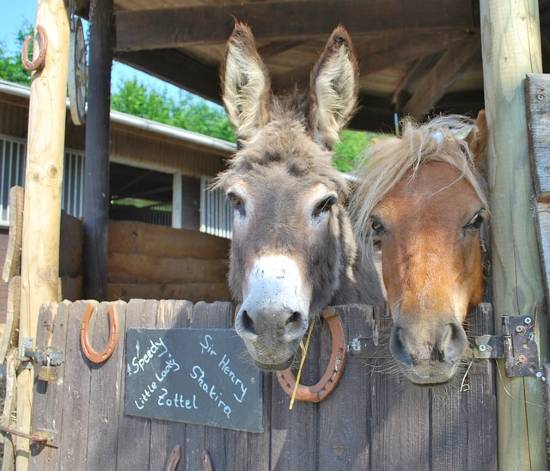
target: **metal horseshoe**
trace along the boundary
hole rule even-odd
[[[89,361],[95,364],[99,364],[107,361],[116,349],[120,334],[118,320],[115,305],[111,304],[108,311],[109,323],[109,337],[103,351],[97,352],[90,344],[88,332],[89,328],[89,323],[94,310],[94,305],[90,303],[85,311],[81,328],[80,336],[81,346],[83,353]]]
[[[33,40],[33,36],[30,35],[25,37],[22,49],[21,58],[24,68],[28,71],[36,71],[41,69],[44,67],[48,41],[46,33],[43,27],[37,24],[36,30],[39,53],[37,57],[33,60],[29,60],[28,55],[29,44]]]

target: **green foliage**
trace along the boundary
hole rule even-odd
[[[8,81],[25,85],[30,85],[30,74],[23,68],[19,52],[10,54],[4,44],[0,42],[0,78]],[[17,52],[21,50],[25,36],[33,34],[33,26],[27,23],[20,28],[17,34],[16,47]],[[33,51],[29,51],[29,55],[31,55]]]
[[[149,89],[135,78],[122,83],[118,91],[112,95],[111,105],[113,109],[200,133],[229,141],[235,142],[235,135],[227,117],[223,111],[200,99],[183,95],[178,99],[170,98],[165,91]]]
[[[334,164],[341,172],[348,172],[353,170],[361,157],[371,142],[377,135],[376,133],[357,131],[345,130],[340,133],[340,142],[334,146]]]

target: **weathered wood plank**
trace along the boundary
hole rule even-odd
[[[214,283],[200,283],[186,282],[184,283],[168,283],[164,284],[144,283],[109,283],[107,286],[107,292],[106,296],[108,300],[114,300],[118,299],[127,300],[135,298],[146,299],[186,299],[195,302],[201,301],[212,302],[218,300],[229,300],[231,298],[226,282]]]
[[[206,448],[205,436],[206,436],[205,426],[190,424],[186,424],[186,438],[184,456],[181,462],[180,466],[189,471],[196,469],[201,469],[200,456],[202,450]],[[208,324],[208,303],[200,302],[193,306],[193,310],[192,315],[189,321],[189,327],[206,327]]]
[[[124,334],[120,338],[116,349],[112,355],[105,363],[92,366],[91,371],[88,430],[87,437],[87,456],[86,469],[90,471],[117,471],[117,442],[119,418],[123,413],[123,392],[121,385],[124,372]],[[103,303],[99,305],[90,322],[89,331],[91,345],[98,351],[102,350],[107,342],[109,335],[108,311],[109,305],[114,304],[120,325],[125,326],[126,304],[121,302],[115,303]]]
[[[64,413],[63,407],[64,399],[64,364],[53,368],[58,379],[53,382],[40,381],[36,370],[31,427],[34,432],[45,431],[51,433],[53,443],[59,447]],[[69,303],[44,305],[40,312],[36,344],[38,348],[52,347],[57,351],[64,351],[65,347],[68,323]],[[51,447],[43,447],[33,443],[31,451],[30,465],[32,469],[57,469],[59,465],[60,449]]]
[[[417,469],[430,469],[430,392],[428,388],[422,388],[414,385],[396,371],[392,359],[381,359],[371,370],[370,390],[365,393],[370,395],[371,409],[369,428],[371,447],[370,463],[373,469],[384,471],[408,470],[412,468]],[[388,338],[386,333],[380,340],[380,345],[387,349]]]
[[[131,416],[119,415],[117,457],[117,471],[144,469],[148,468],[150,457],[151,420]],[[138,327],[145,328],[155,328],[159,301],[153,300],[132,300],[127,304],[126,311],[126,319],[125,330]],[[122,374],[120,394],[124,395],[125,374]],[[143,446],[136,446],[136,444],[143,444]]]
[[[182,229],[178,229],[132,221],[109,221],[109,253],[116,253],[141,254],[157,257],[176,258],[227,259],[229,252],[229,240],[196,231]]]
[[[198,283],[202,282],[223,283],[228,269],[226,260],[205,260],[197,258],[164,258],[139,254],[117,253],[110,253],[108,263],[108,283],[122,283],[126,284],[137,283],[170,283],[185,282]]]
[[[374,0],[367,3],[359,0],[321,1],[306,1],[255,3],[182,7],[158,10],[119,11],[116,18],[117,38],[116,49],[125,51],[136,50],[176,48],[196,44],[218,43],[226,40],[234,27],[234,18],[249,23],[258,39],[285,40],[329,34],[338,23],[343,24],[352,33],[380,32],[392,29],[424,29],[444,27],[466,29],[474,27],[472,4],[466,0],[426,0],[420,3],[406,4],[398,0]],[[445,15],[437,14],[444,11]]]
[[[69,305],[68,316],[68,321],[65,352],[65,366],[63,382],[64,387],[62,407],[65,420],[61,431],[60,452],[60,470],[86,470],[89,409],[91,366],[87,359],[82,355],[80,340],[80,330],[84,313],[89,301],[79,301]]]
[[[295,402],[293,410],[289,410],[290,399],[279,385],[275,375],[272,375],[272,385],[271,424],[272,428],[271,439],[271,470],[282,471],[290,469],[296,469],[316,471],[318,466],[318,438],[317,434],[319,417],[318,416],[319,405],[305,402]],[[302,384],[315,384],[319,378],[319,360],[321,324],[317,321],[313,331],[309,349],[301,381]]]
[[[4,402],[1,423],[5,426],[16,427],[16,371],[18,360],[18,348],[12,348],[7,354],[5,362],[6,369]],[[15,442],[10,435],[5,435],[2,440],[3,444],[3,451],[1,471],[13,471],[15,468]]]
[[[403,109],[404,112],[416,119],[421,119],[444,94],[447,89],[458,79],[460,75],[467,67],[472,59],[479,53],[480,45],[479,35],[475,34],[468,37],[461,41],[455,43],[446,51],[435,65],[425,77],[419,81],[412,96]]]
[[[538,222],[537,231],[539,246],[539,250],[541,254],[541,261],[543,270],[546,298],[548,303],[550,303],[550,203],[541,202],[537,204],[537,210]]]
[[[458,470],[473,471],[481,469],[497,471],[497,431],[495,373],[494,363],[486,360],[477,363],[465,364],[449,384],[431,388],[431,431],[430,446],[432,469],[436,471]],[[491,305],[482,305],[481,308],[471,313],[467,321],[467,330],[471,336],[494,333],[494,326]]]
[[[18,336],[20,309],[21,283],[20,276],[14,276],[9,280],[8,289],[8,294],[6,306],[6,320],[0,343],[0,363],[3,363],[10,348],[14,347],[18,345]]]
[[[3,268],[2,276],[3,282],[8,282],[13,276],[17,276],[21,274],[21,250],[22,244],[23,222],[24,188],[19,186],[15,186],[10,189],[9,196],[9,234],[8,241]]]
[[[230,450],[226,441],[226,437],[237,433],[231,433],[223,429],[211,427],[204,427],[204,440],[205,448],[211,458],[213,469],[226,469],[228,457],[233,450]],[[215,302],[207,305],[207,312],[204,327],[220,328],[228,328],[231,322],[232,304],[228,302]]]
[[[336,389],[319,407],[319,433],[318,442],[319,456],[318,471],[330,471],[338,469],[345,469],[351,471],[361,471],[369,468],[370,448],[369,438],[370,434],[369,430],[371,409],[369,389],[370,391],[371,372],[361,361],[348,355],[345,373]],[[344,323],[347,341],[359,337],[372,338],[373,330],[373,313],[371,307],[349,305],[336,308]],[[326,368],[330,354],[331,338],[325,327],[322,339],[321,354],[319,360],[319,366],[322,371]],[[371,469],[377,469],[376,463]]]
[[[152,419],[151,424],[151,451],[149,467],[152,471],[157,470],[166,469],[167,461],[173,448],[179,445],[182,451],[185,451],[186,428],[186,424]],[[156,328],[167,328],[165,329],[187,327],[192,313],[193,307],[192,303],[188,301],[160,300],[156,322]],[[183,463],[185,460],[183,456],[179,461]]]
[[[529,131],[528,135],[529,139],[530,158],[534,184],[536,193],[539,200],[550,200],[550,76],[543,74],[528,74],[525,83],[525,102],[527,113],[527,124]]]

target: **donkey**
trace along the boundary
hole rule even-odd
[[[311,320],[328,304],[358,302],[375,303],[382,299],[375,270],[359,263],[356,243],[345,207],[348,191],[346,180],[331,164],[331,148],[338,138],[338,133],[349,120],[356,106],[358,91],[358,68],[350,36],[341,25],[334,30],[311,74],[309,92],[275,96],[271,90],[269,74],[257,51],[252,33],[248,26],[238,22],[228,42],[221,77],[224,104],[239,139],[239,149],[226,170],[218,176],[217,186],[224,189],[234,212],[234,225],[230,253],[229,286],[235,300],[241,303],[235,319],[235,328],[258,367],[267,370],[285,369],[290,365]]]
[[[486,115],[481,111],[474,126],[467,118],[454,116],[437,118],[419,127],[406,121],[402,136],[384,140],[372,148],[359,171],[359,183],[351,204],[355,230],[364,243],[371,246],[373,239],[380,243],[383,285],[393,321],[390,337],[390,351],[399,368],[411,382],[422,384],[445,383],[453,377],[467,346],[467,338],[462,325],[468,313],[483,299],[482,237],[480,231],[489,214],[485,182],[482,177],[487,134]]]

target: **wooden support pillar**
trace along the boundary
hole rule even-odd
[[[90,26],[91,30],[89,71],[88,76],[88,108],[86,122],[86,144],[85,148],[83,216],[85,235],[85,267],[84,290],[86,298],[105,299],[107,279],[109,192],[110,115],[110,93],[113,41],[113,0],[91,0],[90,5]]]
[[[492,268],[493,300],[498,327],[501,314],[537,314],[539,348],[544,361],[547,357],[548,343],[547,314],[544,310],[542,275],[535,229],[536,225],[533,203],[533,187],[528,152],[528,142],[523,85],[526,74],[542,71],[538,5],[537,0],[482,0],[480,4],[485,103],[490,133],[488,152],[490,197],[492,217]],[[499,470],[547,470],[542,382],[533,377],[512,379],[505,376],[503,363],[499,362],[498,388],[498,402]]]
[[[47,51],[43,69],[33,74],[31,86],[24,202],[21,279],[21,306],[19,336],[20,345],[24,338],[35,338],[40,305],[58,300],[60,221],[66,109],[67,72],[68,65],[69,31],[67,11],[63,0],[37,0],[36,24],[42,26],[47,35]],[[17,427],[27,433],[30,429],[33,380],[32,364],[27,368],[21,368],[17,378]],[[29,445],[28,439],[16,438],[16,465],[18,470],[28,469]]]
[[[175,173],[173,176],[172,206],[172,228],[182,228],[182,217],[183,213],[182,202],[183,202],[182,195],[182,173]]]

